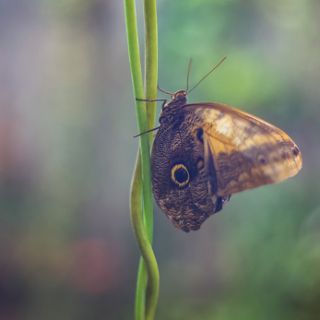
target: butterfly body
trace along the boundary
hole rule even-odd
[[[172,100],[164,105],[160,118],[160,126],[154,141],[151,158],[153,192],[157,203],[177,228],[187,232],[191,230],[197,230],[208,217],[222,209],[224,203],[230,198],[231,194],[263,185],[278,182],[296,174],[302,166],[302,158],[298,148],[288,135],[276,127],[256,117],[223,104],[215,103],[205,103],[187,104],[187,91],[181,90],[172,95]]]

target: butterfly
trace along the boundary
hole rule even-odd
[[[151,155],[151,165],[153,193],[157,204],[177,228],[186,232],[199,229],[201,225],[208,217],[221,210],[232,194],[264,185],[280,182],[297,174],[302,166],[302,157],[299,148],[285,132],[271,124],[257,117],[224,104],[212,102],[195,103],[187,104],[187,94],[193,89],[222,62],[225,58],[204,77],[191,89],[181,90],[174,93],[163,92],[170,94],[171,98],[169,102],[164,102],[159,120],[160,124],[153,145]]]

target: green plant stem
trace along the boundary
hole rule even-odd
[[[158,38],[157,21],[156,0],[144,0],[145,33],[146,34],[145,39],[146,43],[145,54],[145,63],[146,67],[145,78],[145,83],[146,97],[151,99],[156,98],[157,94],[158,67]],[[147,102],[147,109],[148,127],[149,129],[153,127],[155,122],[156,104],[155,102]],[[154,135],[150,134],[151,141],[153,140],[153,136]]]
[[[133,175],[131,187],[130,202],[130,208],[131,220],[132,226],[140,225],[142,220],[141,214],[143,211],[142,195],[141,174],[141,163],[140,150],[138,150],[137,158]],[[144,259],[140,256],[137,278],[135,297],[135,320],[145,319],[145,302],[146,298],[145,295],[146,291],[147,277]],[[133,229],[138,240],[139,236],[137,233],[136,228]]]
[[[136,320],[140,320],[145,319],[146,303],[146,293],[147,277],[147,273],[143,257],[140,257],[139,262],[137,277],[136,289],[135,296],[135,318]]]
[[[140,320],[141,319],[152,320],[154,317],[157,305],[159,289],[159,275],[157,263],[150,243],[148,237],[143,220],[141,218],[142,205],[140,192],[141,188],[139,177],[141,175],[140,155],[138,155],[136,163],[136,168],[132,182],[131,193],[131,214],[132,224],[136,235],[139,235],[138,242],[141,252],[143,260],[140,259],[138,277],[136,292],[135,317]],[[147,271],[148,277],[148,297],[146,297],[146,275],[145,270]]]
[[[137,159],[131,189],[131,215],[132,223],[140,250],[143,258],[143,263],[140,259],[136,291],[135,314],[136,320],[144,319],[149,320],[154,319],[159,293],[159,273],[157,263],[151,246],[153,234],[153,212],[151,182],[150,159],[150,141],[148,135],[142,135],[140,138],[140,152]],[[146,49],[146,97],[151,98],[156,98],[157,76],[157,38],[156,5],[155,0],[145,0],[145,7]],[[138,36],[136,18],[135,0],[124,0],[127,34],[128,48],[134,95],[137,98],[144,98]],[[136,112],[139,131],[144,132],[151,126],[153,126],[155,109],[154,104],[149,107],[153,110],[147,112],[145,103],[136,100]]]
[[[157,95],[158,67],[158,40],[157,19],[156,0],[144,0],[145,39],[145,87],[146,97],[149,99],[155,99]],[[159,270],[155,259],[153,260],[150,254],[150,272],[148,271],[149,276],[146,300],[146,318],[148,319],[149,313],[151,317],[155,313],[158,301],[159,291]],[[154,127],[155,120],[156,104],[155,102],[147,102],[147,121],[148,129]],[[147,232],[151,243],[152,243],[153,233],[153,214],[145,213]],[[153,141],[153,134],[149,134],[150,146]],[[153,320],[153,317],[149,318]]]

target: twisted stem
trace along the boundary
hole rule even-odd
[[[152,142],[152,135],[141,135],[139,143],[139,150],[133,177],[131,188],[131,196],[130,207],[132,224],[135,234],[142,256],[139,263],[139,268],[137,280],[135,308],[135,319],[139,320],[143,319],[150,320],[154,319],[159,293],[159,273],[157,263],[152,249],[153,227],[153,212],[151,182],[150,157],[150,145]],[[145,86],[146,96],[144,94],[141,67],[138,34],[137,30],[135,0],[124,0],[129,58],[133,86],[134,96],[138,98],[146,97],[153,100],[156,96],[157,90],[157,65],[158,65],[156,0],[145,0],[144,4],[146,41],[145,42],[146,59],[145,64]],[[143,132],[154,126],[155,107],[155,103],[150,103],[146,106],[145,102],[141,101],[136,101],[136,113],[139,131]]]

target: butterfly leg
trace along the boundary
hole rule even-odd
[[[151,102],[162,102],[162,110],[164,106],[167,103],[167,99],[148,99],[136,98],[136,101]]]

